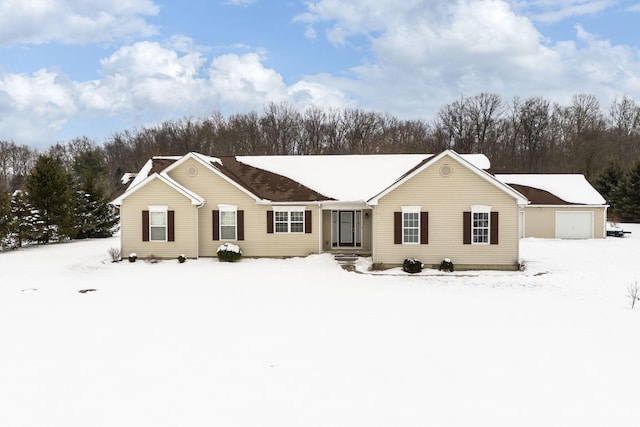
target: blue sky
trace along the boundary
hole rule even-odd
[[[0,0],[0,139],[42,148],[85,135],[100,143],[115,132],[153,125],[165,120],[206,117],[218,111],[226,115],[237,112],[260,111],[270,102],[285,102],[302,111],[313,105],[323,108],[358,108],[387,112],[403,118],[432,120],[444,104],[482,92],[499,93],[503,98],[541,96],[566,105],[574,94],[587,93],[597,95],[605,112],[615,98],[626,96],[640,102],[640,64],[639,35],[640,1],[606,0],[247,0],[126,0]]]

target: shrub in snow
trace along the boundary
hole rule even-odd
[[[385,265],[382,263],[372,263],[369,269],[371,271],[382,271],[386,269]]]
[[[417,273],[421,272],[424,265],[419,261],[413,258],[408,258],[404,260],[403,265],[403,271],[410,273]]]
[[[160,260],[160,258],[154,254],[150,254],[150,255],[146,257],[145,261],[152,264],[158,263]]]
[[[135,262],[137,259],[137,255],[136,253],[133,253],[129,254],[128,258],[129,262]]]
[[[108,251],[108,252],[111,258],[112,262],[119,262],[121,259],[121,253],[120,249],[111,247]]]
[[[453,272],[454,270],[454,265],[452,261],[448,258],[446,258],[442,261],[441,262],[439,268],[440,271],[446,271]]]
[[[186,260],[186,256],[184,254],[180,254],[177,258],[178,262],[180,263],[184,263]]]
[[[241,256],[241,250],[239,246],[230,243],[226,243],[219,246],[217,250],[217,255],[219,260],[223,262],[233,262],[238,260]]]

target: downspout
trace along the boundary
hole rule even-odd
[[[322,213],[323,215],[322,204],[318,202],[318,254],[322,254],[323,252],[323,248],[322,244],[323,240],[323,220]]]
[[[371,209],[370,222],[371,220],[371,253],[372,261],[373,263],[377,262],[376,251],[376,225],[375,220],[376,216],[374,210],[375,212],[375,206],[373,205],[368,205]]]
[[[200,258],[199,257],[199,211],[202,206],[201,204],[200,206],[198,206],[195,212],[195,225],[196,223],[195,232],[195,251],[196,259]]]
[[[199,210],[206,204],[204,203],[199,204],[195,212],[196,235],[195,238],[195,249],[196,258],[197,260],[200,256],[199,251],[199,228],[200,224],[199,219]]]

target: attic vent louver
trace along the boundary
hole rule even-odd
[[[195,166],[191,166],[189,167],[188,167],[186,172],[188,176],[193,177],[197,175],[198,174],[198,170]]]
[[[446,177],[452,176],[453,170],[450,165],[446,164],[445,164],[441,166],[439,170],[441,176]]]

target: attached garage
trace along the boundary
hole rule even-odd
[[[520,224],[522,237],[554,238],[565,239],[579,239],[602,238],[606,237],[606,227],[607,205],[605,200],[589,183],[583,175],[573,174],[511,174],[509,175],[496,175],[496,178],[526,196],[531,203],[521,210]]]
[[[569,211],[557,211],[555,224],[556,226],[556,238],[563,239],[589,239],[594,237],[594,213],[587,211],[579,211],[575,212]]]

